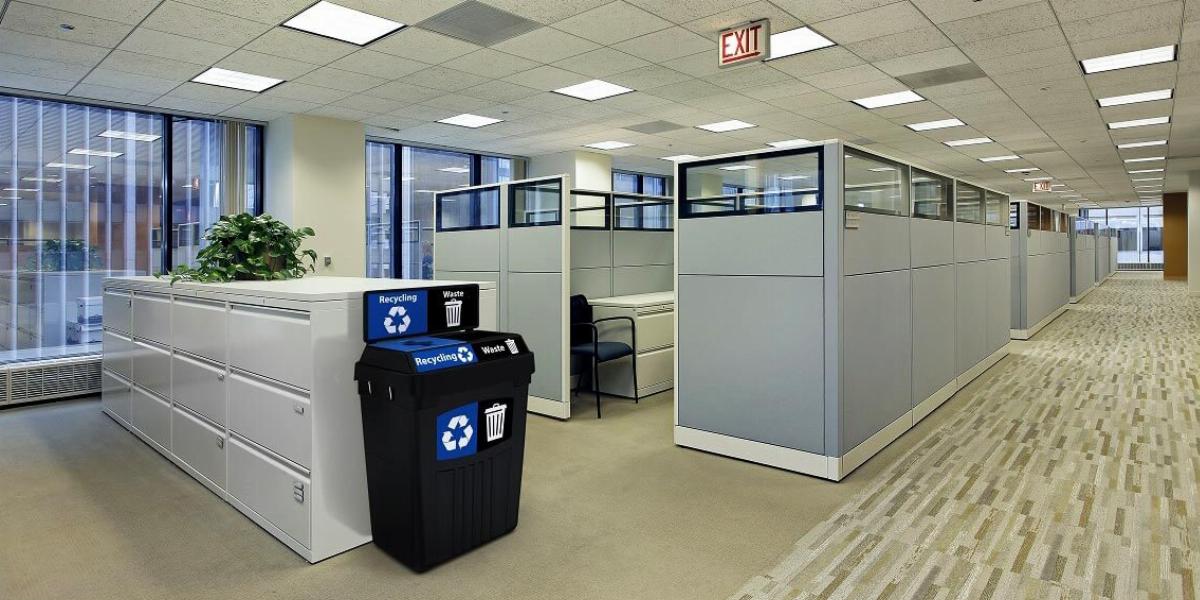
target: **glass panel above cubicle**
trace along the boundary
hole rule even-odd
[[[911,172],[911,192],[913,200],[912,216],[918,218],[952,221],[953,215],[951,196],[953,183],[951,179],[913,168]]]
[[[1039,217],[1038,228],[1043,231],[1054,231],[1054,212],[1047,208],[1039,206]]]
[[[907,170],[906,166],[855,150],[847,150],[845,154],[844,176],[844,208],[850,210],[900,216],[908,216],[908,205],[904,181]]]
[[[957,222],[961,222],[982,224],[984,220],[984,190],[959,181],[956,186],[956,206],[955,213]]]
[[[635,230],[668,231],[673,229],[673,200],[668,197],[613,194],[614,216],[613,228],[620,230]]]
[[[1009,215],[1008,204],[1010,199],[1006,195],[991,191],[986,191],[986,223],[989,225],[1005,225],[1005,218]]]
[[[436,196],[437,206],[436,225],[438,231],[454,231],[498,228],[500,224],[500,187],[479,188],[439,194]]]
[[[510,184],[509,189],[509,221],[511,227],[562,225],[562,200],[563,192],[561,179],[544,180]]]
[[[571,190],[570,226],[574,229],[597,229],[604,230],[608,229],[609,217],[609,193],[583,190]]]
[[[781,153],[756,154],[680,165],[683,191],[679,218],[692,218],[792,212],[808,210],[820,210],[822,203],[822,168],[821,147],[815,147]]]

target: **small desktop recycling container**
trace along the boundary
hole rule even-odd
[[[363,333],[369,342],[354,370],[361,401],[370,516],[375,545],[419,573],[512,531],[517,525],[524,450],[528,385],[534,369],[534,357],[519,334],[484,331],[448,331],[410,337],[370,341],[370,322]],[[477,322],[477,314],[460,318],[461,302],[446,302],[447,323]],[[424,327],[407,327],[408,331],[428,332],[448,328],[441,323]],[[440,308],[427,306],[424,313],[443,315]],[[422,310],[407,310],[419,322]],[[441,290],[428,290],[431,297]]]

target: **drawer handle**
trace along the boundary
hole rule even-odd
[[[305,499],[305,485],[300,482],[294,482],[293,487],[293,496],[295,500],[299,503],[303,503]]]
[[[305,408],[303,405],[299,404],[295,404],[294,407],[294,412],[299,415],[303,415],[305,412]]]
[[[216,438],[216,446],[219,448],[223,448],[225,443],[224,439],[221,435]]]
[[[224,381],[226,376],[224,373],[218,373],[217,376],[218,381]]]

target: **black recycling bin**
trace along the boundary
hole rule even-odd
[[[484,331],[461,331],[431,336],[389,340],[368,344],[354,370],[361,402],[371,524],[375,545],[414,570],[420,573],[512,531],[517,526],[525,437],[527,393],[535,359],[519,335]]]

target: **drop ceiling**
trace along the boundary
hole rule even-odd
[[[1186,190],[1188,169],[1200,169],[1200,0],[1172,1],[1106,0],[722,0],[340,0],[336,3],[409,25],[365,48],[279,26],[313,3],[304,0],[5,0],[0,19],[0,88],[263,121],[296,112],[365,122],[371,135],[515,155],[538,155],[610,140],[634,144],[611,152],[624,167],[665,170],[661,156],[702,155],[765,147],[768,142],[800,138],[861,140],[871,149],[1051,205],[1054,195],[1030,193],[1029,173],[1005,173],[1006,169],[1036,167],[1090,202],[1118,206],[1137,198],[1125,159],[1166,155],[1166,191]],[[765,63],[718,70],[714,34],[723,27],[767,17],[776,33],[806,24],[838,45]],[[1083,76],[1078,60],[1178,43],[1177,61]],[[218,88],[189,81],[212,66],[286,80],[261,94]],[[637,91],[588,103],[551,91],[597,78]],[[433,31],[483,31],[469,14],[510,14],[511,36],[465,36],[487,46]],[[928,100],[871,110],[849,101],[911,88]],[[1100,108],[1096,99],[1173,88],[1171,99]],[[465,112],[504,120],[494,125],[468,130],[436,122]],[[1168,124],[1110,131],[1106,123],[1170,115]],[[758,126],[724,133],[705,132],[695,126],[737,119]],[[905,125],[955,118],[966,126],[914,131]],[[1169,146],[1118,150],[1115,144],[1167,138]],[[948,147],[945,140],[990,137],[995,143]],[[985,163],[980,158],[1012,154],[1022,159]]]

